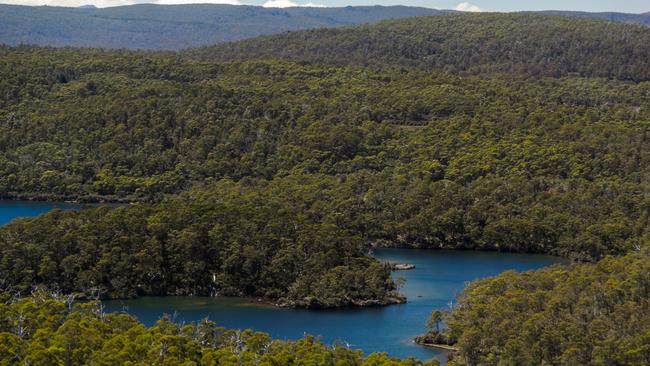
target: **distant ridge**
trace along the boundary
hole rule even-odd
[[[457,13],[447,15],[390,20],[352,27],[296,31],[183,51],[186,57],[214,61],[268,60],[275,59],[319,64],[373,66],[390,66],[443,71],[450,73],[478,75],[492,72],[536,76],[567,76],[602,77],[638,81],[650,80],[650,28],[643,26],[529,13]]]
[[[74,8],[43,6],[37,7],[0,4],[0,43],[9,45],[28,44],[54,46],[172,50],[223,43],[288,31],[356,25],[390,19],[455,13],[455,11],[403,6],[354,6],[334,8],[295,7],[291,8],[266,8],[258,6],[240,6],[213,4],[169,5],[142,4],[107,8],[99,8],[89,5]],[[543,14],[597,19],[628,23],[650,25],[650,14],[596,13],[558,11],[544,11]]]
[[[292,8],[267,8],[256,6],[240,6],[213,4],[175,5],[160,5],[146,4],[106,8],[82,7],[73,8],[44,6],[36,7],[0,4],[0,43],[11,45],[26,44],[60,46],[170,50],[221,43],[292,30],[344,26],[378,21],[386,19],[439,14],[446,12],[427,8],[399,6],[361,6],[337,8],[296,7]]]
[[[559,11],[551,10],[549,11],[544,11],[538,12],[546,15],[567,16],[572,17],[585,18],[603,20],[633,24],[641,24],[650,26],[650,12],[640,14],[636,14],[612,12],[600,12],[596,13],[568,11]]]

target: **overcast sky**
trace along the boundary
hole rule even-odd
[[[139,3],[176,4],[199,3],[218,3],[260,5],[280,7],[293,6],[336,6],[359,5],[397,5],[395,4],[444,9],[453,9],[467,11],[508,11],[531,10],[575,10],[596,12],[601,11],[609,11],[641,13],[650,11],[650,0],[510,0],[471,0],[467,2],[456,0],[202,0],[68,0],[0,0],[0,3],[7,3],[23,5],[45,5],[76,6],[91,4],[102,7],[125,5]]]

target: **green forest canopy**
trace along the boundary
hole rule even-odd
[[[495,278],[477,281],[469,285],[460,298],[457,306],[448,319],[449,331],[458,341],[461,356],[456,363],[460,365],[491,365],[506,364],[529,365],[650,365],[650,253],[646,251],[617,258],[609,257],[595,264],[574,265],[568,268],[554,267],[526,273],[507,272]]]
[[[295,341],[271,340],[268,334],[246,330],[241,331],[224,329],[205,319],[197,323],[179,324],[164,316],[152,327],[148,328],[131,316],[123,313],[104,313],[100,302],[73,303],[72,298],[38,291],[27,297],[13,297],[10,293],[0,292],[0,365],[35,365],[44,366],[67,365],[193,365],[223,365],[227,366],[256,365],[287,365],[388,366],[437,366],[437,360],[425,363],[414,360],[393,360],[383,353],[375,353],[365,357],[361,351],[352,350],[340,345],[328,346],[311,336]]]
[[[650,29],[645,26],[635,26],[602,21],[548,16],[531,13],[502,14],[498,13],[474,14],[463,13],[443,16],[415,17],[337,29],[322,29],[298,31],[189,50],[184,53],[187,57],[209,60],[229,61],[236,60],[279,59],[323,64],[410,67],[426,70],[438,70],[450,73],[482,75],[498,72],[536,76],[558,76],[575,75],[641,81],[650,79]]]
[[[305,189],[301,196],[320,194],[324,188],[309,181],[331,184],[331,200],[316,202],[347,218],[340,224],[367,243],[381,241],[426,247],[490,249],[558,254],[588,260],[635,249],[647,227],[648,137],[648,104],[650,84],[577,77],[531,79],[512,76],[458,76],[410,70],[303,65],[287,62],[210,63],[179,60],[162,55],[39,49],[7,49],[1,89],[7,97],[0,113],[0,192],[7,197],[36,197],[158,201],[164,196],[226,179],[252,189]]]

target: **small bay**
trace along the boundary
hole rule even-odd
[[[385,352],[394,357],[415,357],[423,360],[435,358],[445,361],[447,351],[425,348],[412,343],[413,337],[424,332],[426,320],[432,309],[447,309],[468,281],[495,275],[507,270],[525,271],[564,262],[562,258],[540,255],[446,250],[376,249],[373,254],[378,260],[412,264],[416,266],[414,270],[394,272],[393,277],[404,277],[407,281],[402,291],[408,298],[407,304],[382,307],[355,309],[323,310],[285,309],[257,303],[250,299],[187,297],[143,297],[132,300],[105,301],[106,311],[126,311],[147,325],[152,325],[164,314],[172,315],[178,322],[196,321],[206,317],[224,327],[242,329],[248,328],[269,333],[272,337],[282,339],[296,339],[308,334],[319,336],[327,343],[337,342],[368,352]]]

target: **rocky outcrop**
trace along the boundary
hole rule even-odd
[[[395,263],[391,264],[391,269],[395,271],[406,270],[411,270],[415,268],[415,266],[414,264],[402,263]]]
[[[458,351],[458,347],[455,347],[457,340],[453,337],[451,337],[443,332],[431,331],[423,335],[414,337],[414,342],[417,344],[428,347],[443,349],[451,351]]]

